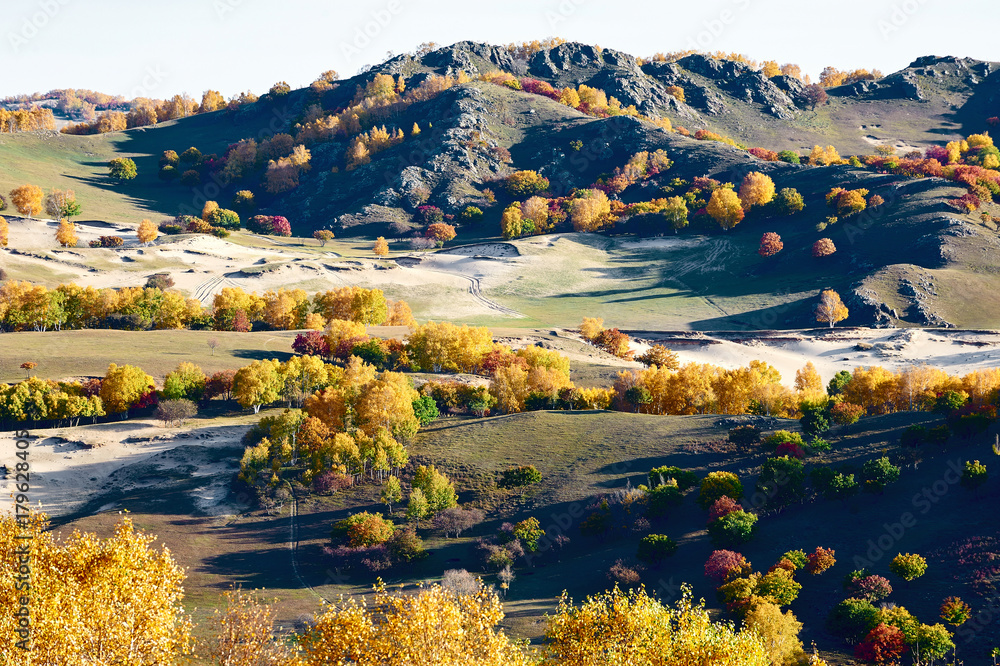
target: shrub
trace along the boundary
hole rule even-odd
[[[795,188],[783,188],[777,194],[772,204],[778,213],[784,215],[791,215],[799,212],[803,210],[805,206],[803,197]]]
[[[100,247],[108,248],[115,248],[123,246],[124,241],[121,237],[117,236],[99,236]]]
[[[735,546],[749,541],[755,533],[757,519],[756,515],[742,511],[735,511],[711,523],[708,527],[708,532],[713,544],[719,546]]]
[[[768,598],[778,605],[787,605],[791,603],[797,598],[802,586],[794,580],[790,572],[782,568],[778,568],[764,575],[758,580],[755,591],[758,596]]]
[[[886,578],[876,575],[861,575],[853,578],[848,586],[848,592],[854,597],[867,600],[874,603],[890,596],[892,592],[892,587],[890,583]]]
[[[757,483],[757,490],[766,496],[768,505],[783,506],[799,500],[805,495],[805,474],[803,463],[798,459],[785,456],[766,460],[763,464]]]
[[[862,642],[857,645],[855,652],[856,658],[867,663],[878,664],[896,664],[901,656],[909,651],[902,631],[897,627],[880,623],[868,633]]]
[[[788,551],[782,555],[782,559],[792,562],[796,569],[804,569],[808,561],[806,553],[801,550],[791,550],[793,551]]]
[[[607,573],[607,578],[614,583],[619,584],[625,587],[630,587],[638,585],[642,581],[638,567],[619,558],[609,569]]]
[[[730,429],[728,435],[728,441],[737,445],[747,447],[760,443],[761,439],[761,433],[760,429],[752,425],[745,425]]]
[[[209,215],[207,221],[214,226],[229,230],[239,230],[241,225],[240,217],[235,211],[219,208],[212,211]]]
[[[193,401],[185,399],[174,399],[160,402],[155,413],[155,418],[164,422],[165,425],[177,424],[180,425],[186,420],[196,415],[197,411],[197,407]]]
[[[698,503],[702,508],[707,509],[718,499],[725,496],[738,500],[743,497],[743,487],[737,476],[730,472],[718,472],[710,472],[701,482],[699,492]]]
[[[514,525],[513,534],[524,546],[530,552],[535,552],[538,548],[538,543],[544,532],[540,527],[539,521],[535,517],[530,517]]]
[[[546,191],[549,187],[549,180],[534,171],[526,170],[515,172],[506,178],[506,187],[508,192],[512,197],[519,198],[525,198],[537,195]]]
[[[900,467],[892,465],[888,457],[883,457],[871,460],[865,462],[862,468],[862,479],[865,491],[877,493],[883,492],[885,486],[898,480],[900,473]]]
[[[796,444],[801,447],[805,447],[805,442],[800,434],[791,432],[786,430],[778,430],[764,438],[764,446],[770,450],[776,450],[779,445],[784,442],[791,442]]]
[[[392,522],[383,518],[381,513],[362,512],[351,516],[334,524],[331,533],[331,537],[334,542],[345,542],[348,546],[353,548],[376,545],[387,542],[394,534],[394,527]]]
[[[802,460],[805,456],[805,452],[799,445],[793,442],[782,442],[777,448],[776,455],[780,457],[788,457]]]
[[[326,495],[341,491],[353,485],[353,477],[342,473],[332,471],[328,471],[315,476],[312,484],[314,492]]]
[[[969,490],[975,490],[987,481],[987,471],[986,466],[981,464],[979,460],[973,461],[966,461],[962,476],[960,481],[962,486]]]
[[[728,550],[714,550],[704,565],[705,576],[721,584],[734,578],[749,575],[753,569],[742,554]]]
[[[964,392],[960,392],[949,390],[938,396],[934,404],[933,411],[937,413],[946,415],[961,408],[966,404],[968,397]]]
[[[414,528],[411,526],[406,528],[395,531],[385,543],[392,565],[407,564],[427,556],[422,539],[418,536]]]
[[[926,559],[920,555],[907,553],[909,554],[898,554],[890,563],[889,567],[891,572],[895,575],[909,582],[921,576],[926,572],[927,566]]]
[[[793,151],[787,150],[783,150],[778,153],[778,159],[784,162],[794,164],[801,164],[801,159],[799,155]]]
[[[927,428],[922,425],[911,425],[902,433],[900,441],[901,446],[908,447],[915,447],[923,443],[927,440]]]
[[[737,502],[731,498],[724,496],[713,503],[709,510],[708,524],[731,513],[742,510],[742,506]]]
[[[668,514],[671,509],[682,504],[683,498],[677,485],[668,483],[654,487],[646,491],[647,509],[647,513],[650,518],[660,518]]]
[[[455,538],[459,537],[463,531],[470,529],[483,520],[483,512],[474,509],[469,510],[453,507],[442,511],[435,515],[433,522],[434,528],[446,537],[450,534],[454,534]]]
[[[959,626],[967,621],[971,616],[971,607],[958,597],[948,596],[943,602],[940,608],[940,618],[953,626]]]
[[[835,550],[817,547],[814,552],[807,555],[807,562],[805,568],[807,572],[813,575],[817,575],[821,574],[836,564]]]
[[[698,477],[696,473],[684,470],[675,466],[661,466],[663,467],[653,468],[648,474],[649,486],[652,487],[666,483],[670,479],[674,479],[679,490],[683,492],[699,483]]]
[[[868,601],[850,598],[843,601],[834,606],[827,619],[827,627],[830,632],[846,640],[850,643],[856,643],[860,641],[872,631],[879,622],[879,611]]]
[[[483,211],[479,208],[475,206],[467,206],[459,215],[460,219],[466,222],[473,223],[477,222],[483,218]]]
[[[509,488],[524,486],[539,483],[542,479],[541,473],[532,465],[526,465],[509,469],[502,472],[498,486]]]
[[[837,402],[830,409],[830,416],[832,421],[838,424],[846,426],[856,423],[865,413],[865,409],[863,406],[845,402]]]
[[[665,535],[659,534],[652,534],[644,537],[640,540],[637,553],[637,558],[641,561],[653,566],[657,566],[663,562],[666,558],[675,554],[677,550],[678,546],[672,539]]]

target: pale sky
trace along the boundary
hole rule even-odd
[[[228,96],[247,89],[261,94],[279,79],[302,88],[327,69],[336,69],[343,77],[355,74],[362,66],[384,61],[387,52],[404,53],[429,40],[444,45],[467,39],[502,44],[555,36],[616,49],[638,56],[688,48],[744,52],[754,58],[797,63],[814,78],[825,65],[895,71],[922,55],[953,55],[1000,61],[1000,11],[995,0],[689,0],[684,2],[647,0],[519,0],[495,1],[417,0],[155,0],[4,0],[0,32],[0,96],[62,88],[87,88],[111,94],[163,98],[185,92],[196,97],[210,87]]]

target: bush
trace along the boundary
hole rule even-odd
[[[676,553],[678,546],[672,539],[665,535],[659,534],[652,534],[644,537],[640,540],[636,557],[641,561],[655,567],[662,563],[666,558],[672,556]]]
[[[714,550],[704,565],[705,576],[720,584],[738,577],[749,575],[753,569],[742,554],[727,550]]]
[[[775,452],[778,457],[788,457],[802,460],[805,456],[805,451],[797,444],[793,442],[782,442],[777,448]]]
[[[541,473],[532,465],[526,465],[509,469],[502,472],[498,485],[507,488],[511,488],[529,485],[539,483],[542,479]]]
[[[804,569],[807,564],[808,560],[806,553],[801,550],[795,550],[791,551],[788,551],[782,555],[782,559],[792,562],[796,569],[797,570]]]
[[[878,493],[882,492],[885,486],[898,480],[900,473],[900,467],[892,465],[888,458],[884,456],[880,458],[871,460],[865,462],[862,468],[862,478],[865,490],[869,492]]]
[[[699,480],[697,474],[693,472],[687,471],[675,466],[661,466],[663,467],[653,468],[648,474],[649,487],[654,487],[664,484],[670,479],[674,479],[679,490],[682,492],[698,484]]]
[[[782,568],[777,568],[762,576],[757,583],[755,591],[758,596],[766,597],[774,601],[778,606],[791,604],[797,597],[802,586],[794,580],[790,572]]]
[[[427,556],[422,540],[416,533],[415,529],[412,526],[395,531],[385,543],[393,566],[400,564],[407,564]]]
[[[728,434],[728,441],[739,446],[748,447],[760,443],[761,439],[761,433],[760,429],[752,425],[747,425],[743,426],[739,426],[730,430]]]
[[[793,151],[789,150],[783,150],[778,153],[778,159],[784,162],[794,164],[801,164],[801,159],[799,155]]]
[[[395,529],[392,522],[384,519],[381,513],[362,512],[351,516],[334,524],[331,533],[331,539],[335,542],[345,542],[348,546],[353,548],[376,545],[387,542],[392,536]]]
[[[241,222],[239,215],[234,211],[225,209],[217,208],[210,213],[207,221],[214,226],[229,230],[240,230]]]
[[[909,554],[899,554],[890,562],[889,569],[895,575],[909,582],[921,576],[926,572],[927,566],[926,559],[920,555],[907,553]]]
[[[879,621],[879,612],[869,601],[850,598],[841,602],[834,607],[828,616],[826,625],[830,632],[853,644],[859,642],[873,630]]]
[[[123,246],[124,241],[120,236],[99,236],[99,247],[110,248],[115,248]]]
[[[651,488],[646,491],[647,509],[647,513],[650,518],[660,518],[668,514],[672,508],[679,506],[683,502],[683,497],[677,485],[668,483]]]
[[[197,413],[197,407],[193,401],[185,399],[175,399],[160,402],[155,413],[155,418],[164,422],[165,427],[172,424],[182,425],[184,421],[196,415]]]
[[[312,484],[314,492],[326,495],[341,491],[353,485],[353,477],[351,476],[332,471],[328,471],[315,476]]]
[[[434,528],[446,537],[452,533],[456,539],[465,531],[472,528],[483,520],[483,512],[474,509],[470,510],[453,507],[442,511],[435,515],[433,522]]]
[[[835,553],[834,549],[826,549],[821,547],[817,547],[814,552],[807,555],[807,562],[805,568],[807,572],[813,575],[819,575],[832,567],[836,564]]]
[[[967,401],[967,395],[954,391],[947,391],[937,397],[932,411],[942,414],[948,414],[963,407]]]
[[[521,199],[537,195],[546,191],[549,187],[549,180],[541,176],[536,171],[517,171],[506,178],[506,187],[508,192],[512,197]]]
[[[416,400],[412,401],[412,405],[415,416],[422,427],[429,424],[438,418],[440,414],[436,403],[431,396],[422,396]],[[355,354],[364,360],[363,356]]]
[[[698,500],[698,505],[705,509],[709,508],[715,501],[723,496],[727,496],[738,501],[743,497],[743,487],[737,476],[730,472],[711,472],[701,481]]]
[[[855,657],[863,662],[874,664],[892,664],[899,663],[899,658],[909,650],[902,631],[897,627],[880,623],[869,632],[862,642],[857,645],[855,652]]]
[[[856,575],[864,572],[854,572],[855,574],[847,585],[847,590],[853,597],[866,600],[873,603],[886,598],[892,594],[892,587],[890,583],[886,578],[876,575]]]
[[[805,442],[800,434],[791,432],[786,430],[778,430],[764,438],[764,446],[770,450],[776,450],[779,445],[785,442],[791,442],[796,444],[801,447],[805,447]]]
[[[639,567],[622,559],[618,559],[609,569],[607,573],[607,578],[614,583],[619,584],[625,587],[630,587],[638,585],[641,581],[641,577]]]
[[[729,514],[711,523],[708,527],[708,532],[713,544],[722,547],[734,546],[750,541],[756,530],[757,516],[740,510]]]
[[[736,511],[742,510],[742,506],[734,500],[728,497],[724,496],[713,503],[709,510],[708,524],[716,520]]]
[[[767,505],[782,506],[802,499],[805,494],[805,473],[803,463],[798,459],[785,456],[766,460],[763,464],[757,483],[757,490],[767,496]]]
[[[981,464],[979,460],[973,461],[966,461],[962,476],[960,482],[963,487],[969,490],[975,490],[987,481],[987,470],[986,466]]]
[[[802,196],[798,191],[793,188],[783,188],[778,192],[773,201],[773,205],[776,211],[782,215],[791,215],[804,210],[804,201]]]
[[[923,443],[927,440],[928,432],[926,427],[922,425],[912,425],[902,433],[900,441],[901,446],[908,447],[915,447]]]

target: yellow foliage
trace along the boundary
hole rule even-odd
[[[591,232],[599,230],[611,222],[611,206],[607,196],[602,190],[583,190],[579,196],[570,202],[570,214],[575,232]]]
[[[142,244],[147,244],[155,241],[159,234],[157,226],[150,219],[143,219],[138,226],[137,233],[138,239]]]
[[[75,224],[64,218],[60,220],[60,224],[56,232],[56,240],[64,247],[75,247],[79,241]]]
[[[388,255],[389,251],[388,243],[385,238],[380,236],[376,240],[372,250],[375,255],[379,257],[384,257]]]
[[[764,205],[771,202],[774,198],[775,194],[775,186],[773,180],[768,176],[759,172],[751,172],[743,179],[739,192],[739,198],[744,209],[749,210],[752,206],[759,205]]]

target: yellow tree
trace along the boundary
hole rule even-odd
[[[609,220],[611,212],[610,202],[606,194],[601,190],[583,190],[579,196],[570,202],[570,214],[574,229],[578,232],[589,232],[596,231],[604,226]]]
[[[252,595],[238,589],[225,592],[226,608],[223,613],[217,609],[210,623],[212,637],[204,646],[204,651],[215,663],[225,666],[275,666],[289,663],[290,651],[274,634],[275,613],[270,606],[260,602]]]
[[[832,329],[836,323],[845,319],[849,316],[849,310],[843,303],[838,293],[832,290],[824,290],[821,295],[820,300],[815,309],[817,321],[827,323]]]
[[[189,652],[191,625],[182,607],[184,573],[165,546],[160,552],[150,547],[156,536],[136,532],[130,519],[122,519],[109,539],[76,532],[61,541],[51,530],[47,517],[37,514],[28,519],[0,516],[0,567],[8,574],[0,575],[0,605],[11,611],[0,615],[0,652],[9,666],[28,666],[32,664],[127,664],[137,666],[156,666],[175,662],[176,658]],[[20,649],[15,613],[19,599],[26,595],[14,573],[23,565],[18,548],[27,542],[31,544],[31,652]],[[30,535],[30,541],[17,538]]]
[[[301,652],[300,661],[303,666],[317,666],[334,663],[349,663],[359,666],[380,666],[384,664],[433,664],[437,666],[527,666],[529,662],[517,643],[510,640],[497,626],[503,617],[502,605],[496,593],[481,586],[472,593],[456,593],[436,585],[420,588],[416,594],[390,593],[380,584],[369,603],[346,597],[327,608],[310,631],[300,639]]]
[[[4,217],[0,216],[0,247],[7,247],[9,239],[9,225],[7,221]]]
[[[523,231],[524,221],[521,204],[515,201],[505,209],[501,221],[501,230],[503,238],[507,240],[519,237]]]
[[[220,207],[218,203],[214,201],[206,201],[203,207],[201,215],[201,219],[207,222],[210,218],[213,212],[220,209]]]
[[[27,184],[10,191],[11,202],[20,213],[29,218],[39,214],[42,210],[42,202],[44,195],[44,191],[39,187],[31,184]]]
[[[112,363],[101,383],[100,395],[106,410],[110,414],[127,414],[129,408],[150,391],[156,387],[152,377],[144,372],[140,368],[130,365],[118,366]]]
[[[783,664],[802,663],[805,657],[802,644],[798,637],[802,625],[790,610],[783,614],[778,605],[764,601],[755,605],[745,619],[745,626],[759,635],[763,641],[772,664]]]
[[[759,172],[751,172],[742,181],[739,192],[739,198],[742,205],[745,210],[749,210],[752,206],[769,204],[774,198],[775,194],[775,186],[773,180],[768,176]]]
[[[262,405],[273,403],[281,397],[283,382],[279,372],[279,361],[273,360],[254,361],[251,365],[240,368],[236,373],[233,383],[233,396],[243,408],[254,408],[254,413],[258,413]]]
[[[389,252],[389,248],[388,243],[385,238],[381,236],[377,238],[373,247],[373,252],[376,256],[381,257],[386,257]]]
[[[813,399],[818,397],[822,397],[825,393],[821,377],[814,364],[810,360],[804,367],[796,371],[794,388],[802,395],[804,399]]]
[[[519,365],[511,365],[497,369],[490,384],[490,393],[496,400],[498,408],[507,414],[521,412],[525,407],[525,401],[529,392],[528,383],[528,372]]]
[[[225,99],[218,91],[212,90],[207,90],[203,95],[199,111],[201,113],[207,113],[216,111],[225,107],[226,104]]]
[[[734,191],[728,188],[719,188],[714,191],[706,208],[706,212],[715,219],[724,230],[729,230],[735,227],[744,218],[744,212],[738,196]]]
[[[712,621],[704,606],[693,604],[690,587],[684,584],[682,597],[675,607],[667,607],[647,595],[644,589],[623,592],[618,589],[588,599],[578,608],[564,595],[555,615],[548,620],[546,655],[541,663],[547,666],[686,666],[692,664],[711,664],[715,666],[771,666],[771,661],[760,637],[751,630],[737,631],[731,624]]]
[[[145,245],[155,241],[159,234],[157,226],[149,219],[143,219],[138,226],[137,232],[138,240]]]
[[[418,428],[418,423],[414,414],[412,403],[420,397],[406,376],[392,372],[383,372],[375,381],[367,385],[355,405],[359,429],[371,436],[380,428],[384,428],[398,438],[403,438],[415,434]]]
[[[79,238],[76,232],[76,225],[64,218],[61,220],[56,232],[56,240],[64,247],[74,247],[77,245]]]

